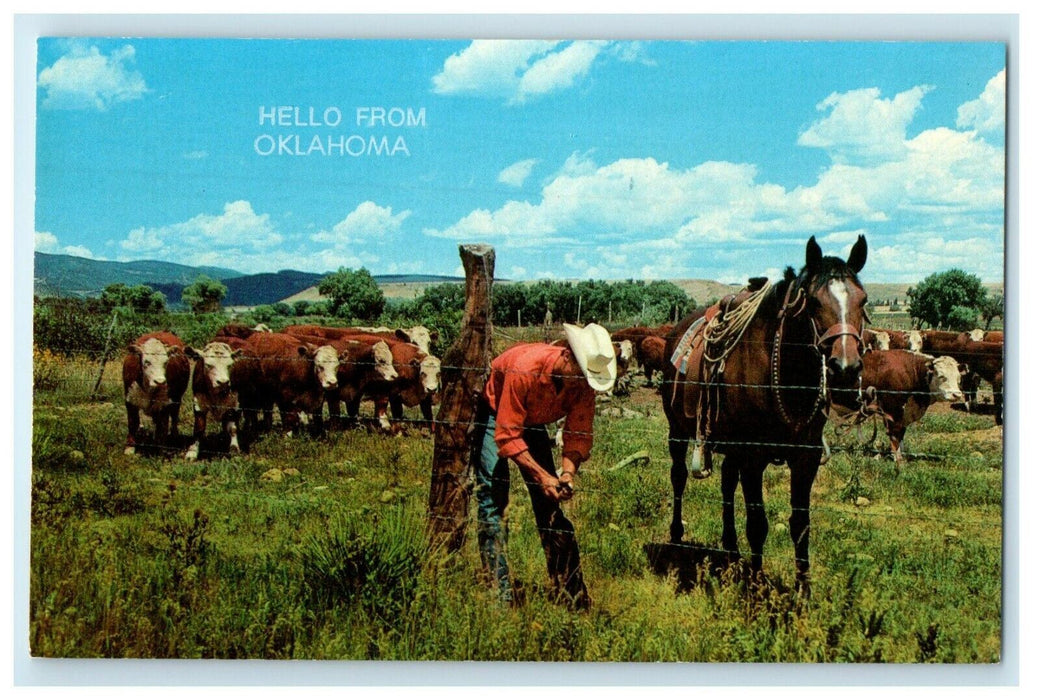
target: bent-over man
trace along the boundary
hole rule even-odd
[[[513,599],[506,556],[507,524],[503,518],[509,495],[509,459],[516,463],[528,487],[550,577],[558,598],[578,608],[588,608],[589,599],[582,575],[573,526],[559,505],[573,496],[574,479],[580,464],[587,460],[592,446],[596,391],[610,391],[618,375],[615,354],[608,331],[596,324],[580,327],[564,323],[568,347],[538,343],[514,345],[495,358],[482,398],[474,439],[474,465],[478,518],[478,543],[483,567],[505,602]],[[564,418],[561,474],[557,475],[546,425]]]

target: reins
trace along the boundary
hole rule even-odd
[[[821,351],[821,373],[818,393],[808,416],[803,420],[795,420],[790,416],[782,398],[780,383],[780,352],[782,344],[784,324],[788,316],[797,317],[804,311],[807,302],[807,298],[802,287],[798,287],[795,297],[791,299],[792,289],[795,283],[791,283],[786,292],[784,301],[777,315],[778,324],[773,343],[770,362],[770,382],[778,412],[783,421],[798,435],[812,420],[820,409],[826,395],[827,388],[826,375],[826,358]],[[814,335],[817,336],[815,324],[811,323]],[[819,348],[819,341],[814,347]]]

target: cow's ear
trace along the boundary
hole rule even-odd
[[[403,341],[408,342],[412,341],[408,333],[401,329],[395,329],[394,332],[395,337]]]
[[[304,343],[298,347],[298,352],[301,357],[308,357],[313,358],[316,353],[318,348],[312,344],[308,343]]]
[[[848,267],[858,274],[863,268],[867,259],[867,243],[864,235],[859,235],[857,240],[852,249],[847,262]]]
[[[435,329],[430,331],[430,335],[431,341],[437,341],[439,338],[439,332]]]
[[[139,346],[131,344],[127,348],[127,353],[134,355],[143,355],[141,348]]]
[[[813,235],[808,241],[806,247],[806,259],[805,266],[810,273],[814,272],[819,269],[822,261],[822,251],[815,239]]]
[[[231,355],[232,359],[238,359],[243,356],[243,352],[241,348],[237,348],[232,350]]]
[[[184,348],[184,353],[189,357],[195,359],[200,359],[202,355],[201,351],[200,351],[192,347],[188,346]]]

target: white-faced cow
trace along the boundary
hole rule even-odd
[[[388,430],[392,427],[387,416],[388,405],[395,420],[403,420],[403,406],[419,406],[427,426],[432,426],[433,414],[432,409],[440,384],[440,360],[423,352],[412,343],[387,339],[383,335],[373,334],[349,335],[350,339],[367,343],[386,342],[391,352],[397,377],[391,381],[372,381],[347,406],[348,414],[352,419],[358,416],[361,402],[364,397],[372,398],[375,406],[374,414],[381,429]]]
[[[333,340],[363,336],[376,336],[388,341],[401,341],[413,344],[426,354],[430,354],[431,343],[439,337],[436,331],[431,331],[423,326],[414,326],[408,329],[391,329],[387,327],[332,327],[316,325],[294,325],[285,328],[284,332],[293,335],[318,337]]]
[[[229,437],[229,451],[239,452],[238,429],[239,406],[237,392],[232,388],[231,369],[235,359],[241,355],[241,351],[232,349],[228,344],[221,342],[210,342],[201,350],[189,347],[184,352],[195,361],[192,383],[194,416],[193,440],[184,457],[191,462],[198,458],[201,444],[206,432],[207,419],[211,416],[218,421],[224,434]]]
[[[335,389],[338,383],[339,352],[329,344],[314,346],[288,334],[262,332],[251,335],[244,343],[241,356],[232,366],[232,386],[238,392],[240,404],[245,416],[245,424],[250,434],[256,428],[259,412],[265,413],[265,428],[270,429],[270,411],[274,404],[278,406],[284,427],[290,435],[300,423],[300,413],[313,414],[322,406],[326,392]],[[321,430],[319,424],[313,429]]]
[[[178,435],[177,427],[181,400],[188,384],[190,373],[190,365],[184,353],[184,343],[174,334],[167,332],[157,332],[143,335],[130,345],[122,367],[125,405],[128,419],[128,434],[124,454],[131,455],[136,453],[141,411],[151,418],[155,427],[155,444],[160,449],[166,448],[169,442],[175,441]]]
[[[862,338],[865,347],[869,350],[886,350],[893,349],[891,346],[891,336],[889,331],[873,329],[863,329]]]
[[[865,390],[872,386],[876,391],[876,402],[883,416],[887,434],[890,440],[893,459],[897,462],[905,461],[901,449],[907,427],[922,418],[929,406],[936,401],[955,402],[964,400],[959,384],[960,374],[957,361],[947,356],[935,357],[903,350],[867,352],[863,357],[862,385]]]
[[[349,407],[355,406],[370,384],[394,382],[399,376],[394,364],[393,355],[387,341],[376,338],[360,340],[346,338],[335,340],[324,339],[304,334],[293,335],[301,340],[310,344],[328,343],[338,351],[340,359],[337,375],[337,387],[326,393],[326,399],[329,405],[330,422],[333,429],[342,428],[346,422],[353,422],[356,418],[356,413],[348,418],[341,415],[341,404],[345,404]],[[321,407],[313,416],[314,420],[320,422],[321,418]]]

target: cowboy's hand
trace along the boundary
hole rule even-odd
[[[558,479],[545,472],[534,475],[533,480],[537,487],[544,497],[554,502],[558,502],[560,498],[559,483]]]
[[[573,485],[574,479],[574,474],[570,472],[564,472],[558,477],[559,501],[563,501],[570,500],[574,494],[574,489]]]

